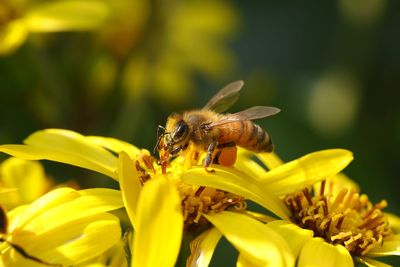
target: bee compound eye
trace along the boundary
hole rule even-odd
[[[182,139],[187,134],[188,130],[188,126],[183,120],[178,122],[177,127],[174,133],[174,140],[177,140],[175,141]]]

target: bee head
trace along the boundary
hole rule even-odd
[[[163,128],[163,133],[159,137],[158,146],[161,142],[166,150],[167,149],[172,156],[176,156],[179,152],[187,147],[189,139],[189,135],[190,131],[188,124],[184,121],[181,113],[172,113],[168,118],[167,123],[165,128]]]

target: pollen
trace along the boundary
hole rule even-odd
[[[381,210],[387,206],[387,202],[384,200],[374,205],[370,201],[367,195],[358,193],[354,190],[343,189],[335,195],[332,194],[333,183],[330,183],[330,190],[326,190],[326,181],[322,181],[319,192],[311,193],[307,188],[302,191],[285,197],[283,201],[292,213],[291,220],[302,228],[313,230],[315,236],[324,238],[327,242],[335,245],[340,244],[344,246],[353,256],[361,256],[366,254],[375,247],[382,245],[384,240],[392,235],[391,229],[389,225],[388,219]]]
[[[246,209],[246,203],[242,197],[224,191],[202,186],[198,187],[181,183],[178,188],[182,196],[182,207],[185,224],[185,231],[193,232],[206,229],[210,224],[201,214],[218,213],[224,210],[231,209],[238,210],[242,210]]]

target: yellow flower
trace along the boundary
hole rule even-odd
[[[353,259],[369,266],[387,266],[371,258],[390,255],[400,255],[400,241],[399,234],[400,218],[394,215],[385,214],[381,211],[387,204],[383,201],[375,205],[371,203],[366,195],[360,195],[356,184],[345,176],[339,173],[352,159],[351,152],[336,149],[313,153],[294,161],[283,164],[281,160],[274,154],[254,154],[241,150],[235,168],[243,172],[241,176],[249,175],[245,178],[248,184],[245,188],[244,180],[240,179],[239,174],[235,176],[225,168],[215,167],[217,171],[225,172],[224,179],[213,180],[209,174],[192,169],[183,175],[182,179],[188,182],[211,186],[240,194],[267,208],[284,220],[248,212],[248,214],[268,223],[267,225],[286,239],[297,259],[297,266],[354,266]],[[278,206],[268,207],[258,199],[259,189],[265,187],[271,189],[269,193],[282,198],[286,207]],[[270,171],[266,172],[264,167],[252,160],[253,156],[257,156]],[[314,185],[314,196],[308,189]]]
[[[43,262],[56,266],[77,264],[100,254],[115,244],[120,238],[121,232],[119,218],[106,212],[123,207],[123,203],[119,191],[110,189],[89,189],[77,191],[71,188],[63,187],[52,191],[42,196],[31,204],[17,207],[6,214],[3,212],[2,216],[4,220],[2,224],[0,251],[0,266],[39,266],[38,263]]]
[[[26,39],[29,33],[57,32],[62,31],[76,31],[89,30],[97,27],[102,24],[109,14],[109,8],[102,0],[88,0],[84,1],[72,0],[65,0],[51,1],[42,3],[30,1],[24,1],[2,0],[0,4],[0,55],[10,54],[21,45]]]
[[[184,182],[217,188],[223,190],[242,196],[266,208],[281,218],[288,219],[291,214],[284,204],[279,198],[281,195],[295,192],[305,187],[310,186],[326,177],[330,177],[336,174],[346,167],[353,158],[351,152],[341,149],[330,149],[312,153],[282,165],[267,172],[262,166],[256,164],[248,155],[254,153],[239,151],[238,159],[235,168],[231,168],[217,165],[213,166],[215,173],[204,172],[201,167],[194,167],[184,173],[181,178]],[[264,154],[257,155],[262,158]],[[216,175],[221,178],[215,179]]]
[[[22,204],[30,203],[35,200],[49,190],[50,186],[50,181],[45,174],[42,165],[36,161],[29,161],[17,158],[11,157],[0,164],[0,183],[4,188],[17,189],[4,194],[0,194],[0,203],[8,209],[10,209]]]
[[[269,210],[279,217],[285,220],[289,220],[290,216],[290,211],[284,204],[279,197],[283,194],[287,194],[295,192],[300,189],[312,185],[316,182],[336,174],[346,167],[352,159],[352,153],[346,150],[340,149],[331,149],[312,153],[295,160],[282,165],[280,160],[272,154],[256,154],[240,149],[237,161],[234,168],[230,168],[221,166],[212,166],[216,173],[205,172],[199,167],[195,167],[190,169],[181,176],[182,180],[188,183],[196,184],[213,187],[240,195],[252,201]],[[271,221],[276,219],[250,212],[246,212],[250,216],[256,218],[262,221]],[[297,256],[295,247],[298,247],[297,240],[287,239],[292,251],[295,256]],[[266,173],[265,168],[255,162],[251,157],[256,156],[271,170]],[[198,249],[202,252],[197,251],[191,252],[195,254],[207,253],[203,249],[211,249],[206,246],[198,245]],[[248,257],[239,257],[239,263],[243,266],[248,266]],[[262,225],[268,227],[275,232],[279,232],[273,224]],[[300,240],[310,237],[310,233],[303,234],[298,236]],[[270,249],[258,247],[258,254],[264,253]],[[239,225],[236,230],[238,234],[243,234]],[[207,243],[210,242],[206,237],[201,242]]]
[[[400,238],[398,234],[399,228],[391,226],[393,221],[400,222],[400,218],[394,215],[388,216],[381,210],[387,206],[386,200],[373,205],[369,200],[366,194],[359,194],[358,187],[353,186],[354,182],[350,181],[343,174],[323,181],[313,187],[312,194],[308,189],[285,196],[284,201],[291,211],[291,220],[303,229],[298,228],[295,232],[300,232],[304,229],[312,230],[314,238],[306,241],[299,255],[299,266],[327,262],[332,262],[332,266],[354,266],[352,258],[369,266],[383,266],[381,262],[371,259],[377,257],[400,254]],[[316,249],[322,252],[316,255]],[[330,257],[336,261],[330,261]]]
[[[186,231],[196,230],[196,226],[201,227],[201,222],[207,223],[203,221],[192,221],[193,217],[187,215],[187,210],[193,210],[193,216],[197,218],[197,213],[202,215],[218,229],[212,228],[203,233],[199,238],[212,236],[213,241],[210,246],[213,252],[213,250],[223,234],[242,254],[249,258],[251,262],[257,266],[266,266],[268,262],[274,262],[275,266],[291,266],[294,260],[293,256],[291,255],[289,247],[281,237],[266,227],[261,223],[242,214],[219,210],[217,214],[213,213],[208,214],[205,209],[201,214],[198,207],[195,203],[193,206],[188,207],[185,205],[179,209],[179,214],[184,209],[184,216],[180,215],[181,226],[184,220]],[[134,227],[139,219],[135,217],[138,209],[132,203],[137,203],[138,187],[137,182],[141,180],[138,176],[139,174],[132,163],[132,159],[124,152],[120,152],[120,184],[126,207]],[[193,193],[197,192],[198,188],[188,193],[188,191],[181,191],[183,186],[187,189],[192,186],[182,184],[179,180],[179,175],[174,176],[163,176],[160,171],[144,183],[144,188],[151,182],[161,181],[165,180],[171,182],[180,189],[180,196],[176,199],[179,207],[183,203],[188,203],[188,199],[201,201],[206,207],[208,203],[204,200],[216,195],[209,195],[194,197]],[[187,265],[194,266],[207,266],[210,261],[212,256],[212,252],[208,250],[207,255],[201,254],[201,261],[196,259],[198,265],[193,265],[190,258]],[[170,236],[172,227],[168,226],[169,230],[167,231],[158,224],[154,226],[154,233],[156,233],[158,240],[164,240],[158,231],[166,231]],[[268,253],[259,254],[257,249],[261,246],[269,248]],[[165,212],[164,225],[168,220],[168,225],[171,223],[170,215]],[[212,193],[219,195],[215,190],[206,188],[201,192],[203,193],[208,190]],[[154,213],[158,215],[160,207],[155,206]],[[259,241],[258,243],[252,242],[257,236]],[[238,227],[243,227],[242,231],[238,232]],[[178,219],[175,219],[174,225],[178,223]],[[157,243],[161,242],[154,239],[153,242]],[[220,207],[218,202],[213,204]],[[158,222],[164,222],[161,218]],[[166,250],[166,246],[160,249]],[[141,195],[145,194],[142,189]],[[165,202],[159,200],[160,204]],[[266,238],[268,237],[274,237],[274,239]],[[170,238],[165,240],[171,240],[171,236]]]
[[[135,240],[149,239],[146,241],[134,241],[133,263],[143,266],[142,251],[134,246],[147,246],[148,255],[152,260],[154,256],[151,251],[159,251],[160,255],[168,254],[169,263],[173,265],[177,246],[180,242],[179,232],[197,232],[209,229],[203,236],[213,236],[214,243],[208,247],[214,247],[223,234],[240,253],[239,263],[243,265],[265,266],[273,262],[277,266],[293,266],[294,258],[286,241],[266,225],[244,214],[245,204],[243,198],[238,196],[235,190],[228,192],[211,188],[182,183],[181,178],[193,169],[186,169],[184,158],[179,157],[172,163],[167,175],[161,175],[161,167],[157,165],[147,151],[139,149],[127,143],[112,138],[94,137],[86,137],[71,131],[54,129],[35,132],[24,141],[25,145],[6,145],[0,146],[0,151],[27,159],[45,159],[62,162],[89,169],[99,172],[119,181],[126,209],[135,231]],[[273,209],[275,205],[286,208],[278,198],[266,194],[263,188],[256,196],[260,202]],[[210,262],[212,251],[205,253],[200,253],[202,264],[197,266],[206,266]],[[224,173],[216,168],[216,174],[212,176],[214,180],[224,179]],[[208,174],[203,168],[195,168],[196,172]],[[172,221],[176,228],[169,224],[171,216],[176,218]],[[260,249],[268,247],[268,251],[260,254]],[[174,193],[178,188],[179,198],[173,197]],[[225,169],[229,175],[236,171]],[[180,209],[176,209],[175,201],[180,204]],[[154,202],[154,206],[140,207]],[[168,188],[170,183],[174,184],[174,189]],[[146,215],[141,215],[143,210],[147,210]],[[174,211],[168,210],[171,206],[175,207]],[[144,193],[147,184],[150,189]],[[172,195],[163,199],[162,195]],[[217,227],[210,229],[211,223]],[[112,152],[119,154],[118,159]],[[155,183],[160,184],[156,186],[150,186]],[[171,203],[166,206],[162,203]],[[141,198],[147,199],[141,202]],[[173,231],[174,237],[170,236]],[[284,212],[280,215],[286,216]]]

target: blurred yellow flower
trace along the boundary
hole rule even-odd
[[[107,90],[113,88],[113,79],[121,79],[121,84],[128,102],[141,100],[145,97],[152,97],[164,105],[175,104],[181,104],[194,96],[193,91],[195,87],[194,78],[203,76],[210,80],[219,80],[235,69],[234,55],[228,45],[229,40],[233,37],[238,27],[239,13],[231,2],[220,0],[202,0],[176,1],[172,3],[165,1],[154,2],[146,1],[117,0],[109,3],[113,14],[109,21],[99,32],[99,39],[110,53],[104,53],[93,66],[89,79],[89,86],[92,90],[91,94],[105,96]],[[115,74],[121,70],[121,77]]]
[[[119,218],[106,212],[124,207],[119,191],[110,189],[89,189],[77,191],[70,188],[64,187],[49,192],[31,204],[18,207],[4,215],[4,226],[0,235],[1,240],[0,249],[0,266],[38,266],[38,262],[43,262],[56,266],[77,264],[100,254],[115,244],[120,239],[121,233]]]
[[[227,43],[237,28],[238,15],[231,3],[224,1],[200,1],[196,0],[182,2],[175,5],[168,5],[161,11],[160,18],[164,22],[161,28],[162,34],[155,36],[152,43],[157,57],[156,62],[152,61],[152,57],[147,57],[147,63],[143,65],[150,74],[150,84],[144,85],[144,88],[153,88],[155,97],[161,102],[180,104],[194,95],[190,95],[194,86],[193,79],[195,75],[200,74],[211,80],[217,80],[223,78],[235,68],[234,57]],[[130,66],[130,71],[140,66],[134,60]],[[128,70],[126,75],[127,83],[132,76]],[[137,88],[132,86],[126,88],[130,90]]]
[[[31,203],[49,190],[51,185],[51,181],[45,175],[42,165],[36,161],[32,161],[11,157],[0,164],[0,185],[4,188],[17,189],[0,195],[0,204],[9,209],[11,209],[22,204]]]
[[[22,44],[26,39],[29,33],[38,33],[68,31],[81,31],[94,29],[101,25],[109,15],[109,8],[102,0],[88,0],[84,1],[72,0],[62,0],[42,2],[38,1],[24,1],[2,0],[0,3],[0,55],[10,54]]]

